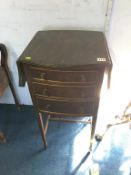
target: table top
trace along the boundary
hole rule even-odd
[[[25,49],[19,58],[18,62],[37,65],[43,65],[46,67],[59,67],[74,66],[91,65],[98,64],[105,65],[112,64],[105,37],[104,32],[92,31],[68,30],[50,30],[48,31],[38,31],[30,42]]]

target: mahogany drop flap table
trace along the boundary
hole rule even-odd
[[[24,86],[26,81],[27,81],[33,104],[36,109],[38,113],[38,119],[42,137],[44,143],[45,149],[47,146],[46,137],[46,133],[49,119],[68,121],[70,117],[74,119],[73,121],[78,117],[91,117],[91,129],[90,150],[92,146],[92,142],[94,135],[100,98],[100,93],[102,85],[104,74],[106,71],[108,74],[108,87],[110,83],[110,76],[112,67],[112,63],[106,41],[105,36],[103,32],[91,31],[69,30],[51,30],[49,31],[41,31],[37,32],[33,38],[27,46],[19,58],[17,62],[19,74],[19,82],[20,86]],[[46,114],[46,119],[44,124],[43,122],[42,114]],[[63,115],[66,119],[62,120]]]

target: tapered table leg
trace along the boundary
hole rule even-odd
[[[95,130],[97,118],[98,117],[94,116],[92,118],[91,127],[91,131],[90,142],[89,151],[92,151],[92,147],[94,138]]]
[[[44,129],[45,137],[47,132],[49,122],[50,116],[51,115],[47,115],[45,125]]]
[[[0,131],[0,143],[6,143],[6,139],[3,132]]]
[[[45,131],[42,117],[42,113],[38,113],[38,121],[41,133],[41,134],[43,141],[45,149],[47,149],[47,143],[45,135]]]

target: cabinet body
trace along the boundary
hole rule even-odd
[[[91,116],[97,114],[99,100],[99,96],[103,78],[104,73],[104,69],[102,68],[96,69],[98,68],[92,69],[88,68],[84,70],[82,68],[73,70],[73,68],[67,69],[69,68],[63,69],[48,69],[43,67],[33,66],[28,65],[24,64],[23,66],[25,74],[28,84],[33,103],[37,110],[41,112],[45,112],[49,114],[54,114],[68,116]]]

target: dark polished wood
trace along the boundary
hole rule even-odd
[[[7,52],[6,46],[4,44],[0,43],[0,50],[1,56],[0,71],[0,96],[2,96],[7,86],[9,85],[14,98],[15,104],[16,102],[17,107],[21,106],[20,105],[18,98],[16,94],[15,89],[13,85],[12,79],[9,69],[7,62],[8,55]],[[6,143],[6,139],[4,133],[2,132],[0,132],[0,143]]]
[[[42,116],[42,113],[39,113],[38,116],[38,121],[41,132],[41,134],[43,141],[45,149],[47,149],[47,144],[45,136],[46,134],[44,127]]]
[[[8,81],[5,73],[2,67],[0,65],[0,96],[2,96],[5,90],[8,85]]]
[[[33,88],[33,90],[34,94],[42,96],[47,98],[48,97],[56,98],[54,97],[70,98],[88,98],[99,96],[99,94],[96,90],[96,85],[95,83],[88,85],[83,86],[79,84],[77,87],[76,84],[71,86],[72,85],[60,85],[56,84],[58,85],[53,84],[55,85],[39,83],[34,82],[33,84],[32,82]]]
[[[39,114],[39,122],[43,140],[45,147],[47,147],[45,136],[48,126],[48,120],[52,120],[60,121],[69,122],[68,118],[71,117],[75,118],[71,120],[69,121],[73,122],[77,117],[90,117],[92,118],[91,122],[86,122],[91,124],[91,128],[90,151],[92,146],[96,123],[100,97],[100,93],[104,75],[105,72],[108,72],[108,86],[110,83],[110,75],[112,66],[112,62],[109,53],[105,37],[102,32],[88,31],[73,31],[67,30],[59,31],[55,31],[41,31],[37,32],[20,57],[17,62],[19,73],[19,82],[20,86],[24,86],[26,81],[27,81],[32,99],[34,105]],[[48,116],[45,123],[45,129],[42,118],[42,114],[46,115]],[[63,119],[62,116],[66,117],[68,119]]]
[[[10,71],[9,70],[8,64],[7,63],[8,55],[7,50],[5,45],[0,43],[0,47],[1,57],[1,65],[6,75],[8,82],[9,85],[13,96],[14,98],[15,103],[17,106],[18,108],[20,105],[19,100],[17,95],[16,92],[16,91],[14,87],[13,82]]]
[[[5,90],[8,85],[7,77],[6,77],[5,73],[0,65],[0,96],[2,96]],[[0,143],[6,143],[6,139],[4,133],[0,131]]]
[[[72,82],[72,79],[74,80],[73,82],[80,82],[85,83],[83,82],[90,83],[97,82],[97,81],[99,77],[99,69],[93,70],[94,69],[86,71],[73,70],[75,71],[65,70],[66,71],[59,70],[43,69],[38,69],[37,67],[37,69],[33,67],[29,68],[31,69],[31,75],[32,79],[39,81],[45,80],[52,81],[69,82],[67,83]]]
[[[0,132],[0,143],[6,143],[6,138],[3,132]]]
[[[5,73],[2,67],[0,65],[0,98],[2,96],[4,92],[8,85],[8,81]],[[4,134],[1,130],[0,132],[0,143],[6,143],[6,139]]]

